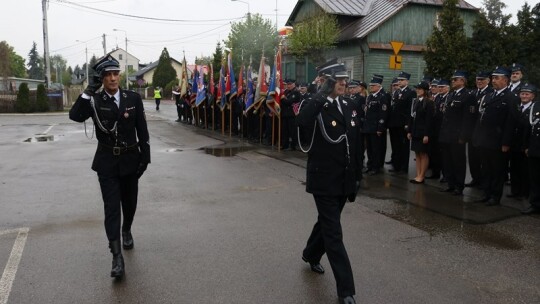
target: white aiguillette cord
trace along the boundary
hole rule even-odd
[[[314,122],[314,126],[311,141],[308,148],[306,150],[302,145],[300,139],[300,129],[301,128],[297,127],[298,143],[300,148],[302,152],[307,153],[311,150],[314,140],[316,129],[317,123],[318,121],[319,128],[324,139],[328,142],[332,144],[338,144],[345,140],[347,149],[347,159],[350,160],[350,151],[348,139],[347,134],[341,134],[336,140],[332,139],[327,133],[322,119],[322,115],[320,112],[317,116],[317,120]],[[302,105],[303,101],[300,105],[300,110]]]

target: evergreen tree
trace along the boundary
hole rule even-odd
[[[271,63],[274,59],[274,52],[278,44],[277,37],[277,33],[275,27],[270,19],[265,19],[259,14],[250,15],[243,22],[233,22],[231,25],[231,31],[226,41],[224,41],[226,47],[232,50],[232,56],[234,68],[238,73],[239,68],[242,63],[247,64],[251,55],[253,62],[253,66],[258,68],[264,47],[265,57],[269,58]]]
[[[36,111],[39,112],[45,112],[49,110],[49,107],[48,98],[45,86],[43,84],[39,84],[37,88],[36,103]]]
[[[159,59],[159,61],[153,76],[152,81],[154,87],[160,86],[159,87],[163,88],[170,82],[176,79],[177,75],[175,70],[172,65],[171,60],[167,48],[164,48]]]
[[[533,43],[534,35],[534,21],[532,15],[531,8],[526,2],[517,14],[517,22],[516,29],[520,38],[519,43],[516,48],[517,50],[517,58],[519,58],[519,62],[528,68],[532,64],[531,59],[531,54],[535,51]]]
[[[213,55],[213,59],[212,63],[213,63],[213,75],[216,82],[219,80],[220,73],[220,69],[222,64],[223,56],[223,48],[221,47],[221,43],[218,42],[214,53]]]
[[[471,56],[473,59],[474,66],[472,71],[491,71],[497,65],[501,64],[500,58],[504,56],[505,49],[501,44],[500,36],[501,34],[498,28],[493,26],[486,17],[485,13],[481,13],[479,17],[473,25],[473,33],[469,43],[471,48]]]
[[[40,80],[44,79],[44,73],[43,60],[39,55],[36,42],[33,42],[33,46],[28,55],[29,57],[28,66],[29,68],[28,73],[28,77],[31,79],[40,79]]]
[[[536,51],[540,48],[540,3],[535,5],[531,12],[533,23],[532,31],[529,37],[530,37],[528,41],[525,41],[525,43],[529,44],[532,51],[529,54],[528,58],[529,64],[526,72],[528,80],[532,83],[536,85],[540,85],[540,52]]]
[[[18,90],[17,94],[17,98],[15,102],[15,108],[16,112],[25,113],[33,112],[32,111],[32,107],[30,101],[29,91],[28,84],[26,83],[21,83]]]
[[[445,0],[439,17],[439,27],[434,26],[432,34],[428,39],[426,43],[426,49],[424,52],[424,59],[426,63],[426,73],[432,75],[444,78],[450,78],[454,70],[459,69],[469,71],[473,70],[468,42],[464,29],[464,22],[459,13],[458,0]]]

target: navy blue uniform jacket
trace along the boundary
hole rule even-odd
[[[325,95],[317,94],[312,98],[305,101],[297,118],[297,122],[301,127],[313,128],[317,115],[321,113],[324,126],[329,137],[335,140],[343,134],[347,134],[350,152],[350,160],[347,159],[347,145],[345,140],[337,144],[330,143],[324,138],[317,123],[313,144],[311,149],[308,153],[306,191],[315,195],[346,196],[356,192],[356,181],[361,180],[361,155],[359,150],[361,146],[359,110],[354,103],[345,101],[340,97],[340,103],[343,113],[342,115],[336,105],[332,105],[327,99]]]
[[[119,109],[116,104],[104,91],[95,94],[94,98],[95,104],[101,120],[105,128],[109,130],[113,127],[114,123],[118,121],[118,132],[117,139],[110,135],[103,132],[96,126],[96,136],[99,143],[108,147],[131,147],[138,145],[139,150],[134,153],[123,153],[120,155],[113,155],[112,150],[107,149],[97,148],[91,168],[99,174],[113,176],[122,176],[135,173],[138,169],[139,163],[150,163],[150,154],[149,135],[142,100],[139,94],[131,91],[120,90],[120,104]],[[83,122],[91,117],[94,121],[94,113],[90,101],[80,95],[68,114],[70,119],[79,122]]]

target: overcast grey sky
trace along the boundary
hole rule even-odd
[[[85,61],[85,44],[75,40],[85,41],[88,48],[89,58],[94,54],[99,57],[103,55],[102,34],[106,34],[107,52],[118,46],[125,49],[125,33],[128,39],[128,52],[139,58],[141,63],[147,63],[158,59],[163,47],[167,47],[171,56],[178,60],[182,59],[182,51],[185,51],[187,62],[193,62],[196,56],[211,55],[215,49],[216,43],[226,38],[230,30],[230,23],[241,20],[246,14],[249,6],[251,13],[258,13],[276,23],[276,2],[278,11],[277,22],[279,28],[285,24],[297,1],[293,0],[245,0],[233,2],[229,0],[50,0],[48,7],[49,48],[52,55],[60,54],[68,60],[68,66],[82,65]],[[42,0],[3,0],[0,22],[0,41],[4,40],[13,47],[18,54],[27,59],[33,41],[37,42],[39,54],[43,55]],[[184,22],[170,22],[133,18],[110,14],[104,11],[154,18],[181,20],[188,20]],[[506,12],[515,15],[525,2],[524,0],[505,1],[507,6]],[[474,6],[481,7],[482,0],[466,0]],[[530,5],[534,6],[539,0],[526,0]],[[206,20],[199,23],[195,20]],[[90,7],[98,10],[89,9],[84,7]],[[124,31],[112,31],[118,29]]]

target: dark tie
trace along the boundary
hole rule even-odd
[[[520,112],[523,112],[524,105],[520,105],[519,108]]]

